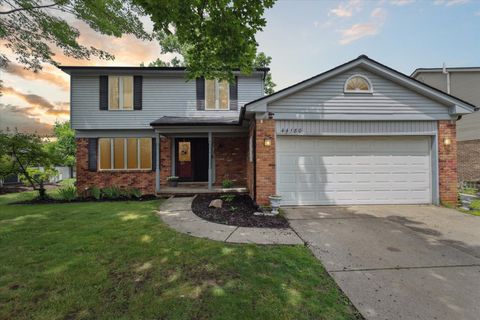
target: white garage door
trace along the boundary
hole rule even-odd
[[[430,137],[317,137],[277,136],[277,193],[282,196],[282,203],[288,205],[301,205],[366,204],[415,204],[432,203],[431,180]]]

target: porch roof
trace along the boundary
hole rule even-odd
[[[153,127],[166,126],[214,126],[218,125],[222,126],[229,125],[241,125],[241,120],[237,117],[190,117],[168,116],[163,116],[149,124]]]

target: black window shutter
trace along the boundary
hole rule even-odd
[[[134,76],[134,89],[133,87],[134,93],[134,110],[142,110],[142,87],[143,77],[141,76]]]
[[[88,170],[91,171],[97,171],[97,157],[98,143],[98,139],[96,138],[89,138],[88,143]]]
[[[108,76],[100,76],[100,92],[99,90],[100,98],[100,110],[108,110]]]
[[[203,77],[201,77],[196,79],[196,102],[197,110],[205,110],[205,78]]]
[[[156,138],[152,138],[152,171],[155,171],[156,169]]]
[[[235,79],[233,83],[230,83],[229,89],[230,103],[230,110],[238,110],[238,76],[235,76]]]

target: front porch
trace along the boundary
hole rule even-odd
[[[188,118],[188,122],[181,118],[163,117],[151,124],[155,131],[155,153],[154,158],[156,195],[173,195],[211,194],[222,193],[247,193],[247,164],[248,142],[248,125],[223,118],[208,118],[208,126],[205,118]],[[179,181],[178,187],[170,187],[167,179],[171,176],[178,177]],[[223,188],[222,183],[226,180],[233,184],[233,188]]]
[[[179,183],[177,187],[166,186],[162,186],[160,190],[157,194],[159,196],[173,196],[171,195],[180,196],[184,196],[200,194],[215,194],[228,193],[245,194],[249,192],[247,188],[243,186],[235,186],[231,188],[224,188],[220,186],[213,186],[210,188],[208,188],[208,183],[191,183],[186,182],[182,183]]]

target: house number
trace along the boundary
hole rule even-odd
[[[281,133],[288,134],[302,133],[303,129],[301,128],[282,128],[281,131]]]

